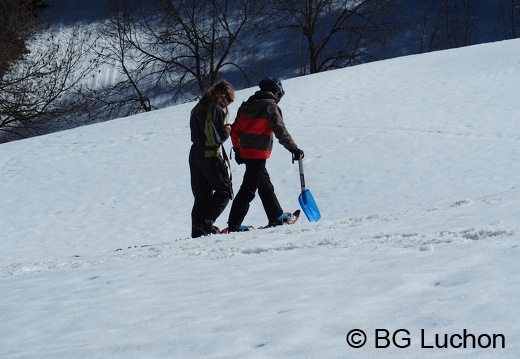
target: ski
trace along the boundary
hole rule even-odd
[[[292,213],[292,218],[288,221],[283,224],[284,225],[291,225],[296,223],[299,218],[301,211],[298,209]],[[273,226],[268,225],[264,226],[258,227],[258,229],[264,229],[277,227],[278,226]]]
[[[229,231],[229,227],[227,227],[223,229],[220,232],[220,234],[227,234],[231,233]],[[256,229],[255,227],[251,226],[244,226],[248,229],[245,231],[244,232],[250,231]],[[239,232],[232,232],[235,233],[241,233]]]
[[[291,225],[296,223],[299,218],[301,211],[298,209],[292,213],[292,218],[288,221],[283,224],[284,225]],[[248,229],[248,231],[256,229],[264,229],[277,227],[279,226],[271,226],[267,225],[265,226],[261,226],[257,228],[250,226],[246,226]],[[220,231],[220,234],[229,234],[229,227],[226,227]],[[241,233],[239,232],[232,232],[235,233]]]

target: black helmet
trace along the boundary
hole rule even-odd
[[[280,80],[274,77],[268,77],[259,82],[259,86],[262,91],[268,91],[273,93],[274,94],[279,93],[282,97],[285,93],[282,84]]]

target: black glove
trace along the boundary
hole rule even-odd
[[[240,154],[240,149],[238,148],[233,148],[234,153],[235,157],[235,160],[238,165],[243,164],[244,162]]]
[[[297,149],[291,151],[293,156],[293,162],[296,161],[300,160],[304,158],[304,151],[298,148],[295,148]]]

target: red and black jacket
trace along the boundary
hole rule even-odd
[[[296,150],[297,146],[288,132],[283,121],[282,113],[276,102],[274,95],[270,92],[258,91],[239,107],[238,113],[232,128],[231,134],[232,144],[234,148],[240,148],[240,156],[244,159],[266,159],[270,157],[273,144],[273,134],[286,149],[290,151]]]

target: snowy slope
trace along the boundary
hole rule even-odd
[[[519,215],[520,135],[517,94],[520,71],[520,42],[515,40],[391,60],[282,81],[287,92],[281,104],[289,131],[305,153],[306,182],[321,209],[322,221],[309,224],[304,217],[294,226],[234,235],[189,239],[191,200],[187,157],[190,146],[188,120],[192,103],[0,146],[1,199],[0,284],[0,358],[236,358],[517,358],[520,352],[519,307]],[[290,154],[277,144],[268,165],[280,201],[286,210],[297,209],[299,189],[298,167],[291,164]],[[463,330],[485,339],[499,333],[505,338],[505,348],[424,348]],[[411,341],[407,348],[376,348],[375,332],[379,329],[394,331],[405,328]],[[345,338],[352,329],[362,329],[369,335],[364,348],[352,349]],[[259,200],[255,199],[245,222],[257,226],[267,223]],[[257,89],[239,90],[231,113]],[[244,168],[233,163],[234,188],[238,190]],[[229,207],[216,224],[225,227]]]

